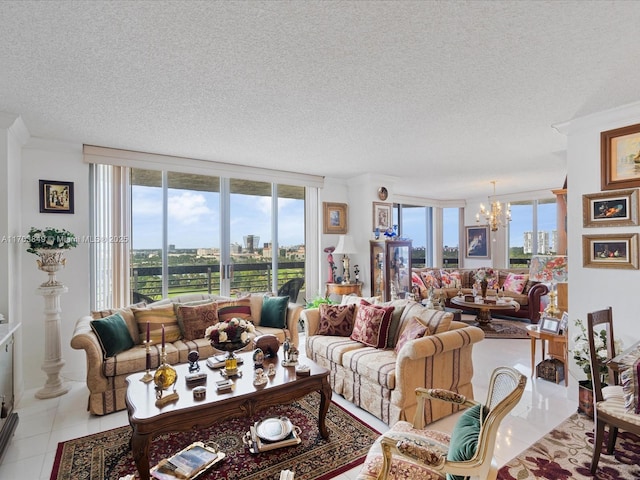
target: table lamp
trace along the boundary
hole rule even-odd
[[[343,255],[342,264],[343,262],[343,277],[342,284],[350,284],[349,261],[348,253],[349,254],[357,252],[353,239],[350,235],[340,235],[339,238],[338,243],[333,253]]]
[[[557,304],[557,283],[568,283],[568,271],[567,256],[563,255],[536,255],[531,258],[529,280],[542,282],[550,285],[549,300],[549,304],[543,313],[558,319],[561,313]]]

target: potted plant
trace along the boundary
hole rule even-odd
[[[574,348],[571,353],[578,366],[582,369],[588,379],[579,381],[579,405],[578,409],[593,419],[593,389],[589,345],[586,327],[580,319],[576,319],[574,323],[579,330],[574,339]],[[603,329],[598,332],[594,332],[594,340],[596,351],[596,355],[603,361],[607,359],[606,336],[606,331]],[[598,373],[602,379],[603,386],[607,384],[605,381],[608,376],[608,369],[605,364],[600,364]],[[614,338],[614,346],[616,354],[622,351],[622,344],[620,340]]]
[[[40,286],[58,286],[62,284],[56,280],[55,273],[65,265],[66,261],[64,254],[66,250],[73,248],[77,246],[77,239],[75,235],[64,229],[59,229],[51,227],[46,227],[43,229],[31,227],[27,237],[29,245],[27,252],[35,254],[40,257],[37,263],[40,270],[47,272],[49,276],[49,280]]]

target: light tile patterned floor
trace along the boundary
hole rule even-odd
[[[126,412],[119,412],[102,417],[90,416],[86,410],[88,392],[83,382],[69,382],[72,388],[68,394],[55,399],[39,400],[34,397],[35,390],[26,392],[17,410],[20,417],[19,425],[0,465],[0,478],[49,479],[58,442],[128,424]],[[559,385],[540,379],[531,379],[520,403],[502,423],[497,440],[496,455],[501,466],[576,411],[576,401],[568,399],[568,391],[563,382]],[[476,399],[485,400],[490,373],[496,366],[505,365],[513,366],[526,375],[530,376],[529,340],[487,339],[474,346],[474,387]],[[333,399],[381,432],[388,428],[385,424],[336,395]],[[454,415],[434,423],[432,428],[450,432],[458,416]],[[359,466],[335,478],[342,480],[353,480],[358,475]]]

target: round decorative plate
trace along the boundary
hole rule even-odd
[[[387,199],[388,197],[388,191],[386,187],[380,187],[378,190],[378,195],[379,199],[383,201]]]
[[[287,417],[270,417],[257,422],[256,427],[256,434],[263,440],[273,442],[283,440],[289,436],[293,428],[293,426]]]

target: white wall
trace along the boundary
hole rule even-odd
[[[588,312],[612,306],[613,310],[615,336],[620,338],[627,347],[638,340],[638,318],[640,314],[640,298],[638,294],[639,270],[584,268],[582,262],[582,236],[596,234],[639,233],[640,227],[584,228],[582,222],[582,194],[601,192],[600,159],[600,132],[640,123],[640,102],[574,120],[560,128],[567,133],[568,175],[568,250],[569,272],[569,310],[571,322],[578,318],[585,322]],[[583,373],[575,364],[571,366],[572,382],[586,378]]]
[[[32,226],[41,228],[49,226],[66,229],[78,236],[89,235],[89,202],[88,189],[89,183],[88,166],[82,162],[82,145],[43,141],[32,138],[22,150],[21,192],[22,228],[25,235]],[[67,259],[66,267],[57,274],[57,278],[67,286],[69,291],[61,297],[61,332],[62,356],[66,363],[62,370],[63,379],[85,380],[86,362],[84,352],[71,349],[70,342],[75,322],[81,316],[89,313],[89,244],[80,243],[77,248],[69,250],[65,255]],[[44,358],[43,318],[44,298],[36,294],[37,287],[47,279],[47,274],[37,268],[35,255],[26,253],[27,244],[22,246],[21,266],[22,314],[24,344],[22,354],[25,389],[43,386],[47,377],[41,369]],[[74,194],[75,214],[39,213],[39,179],[74,182]]]

